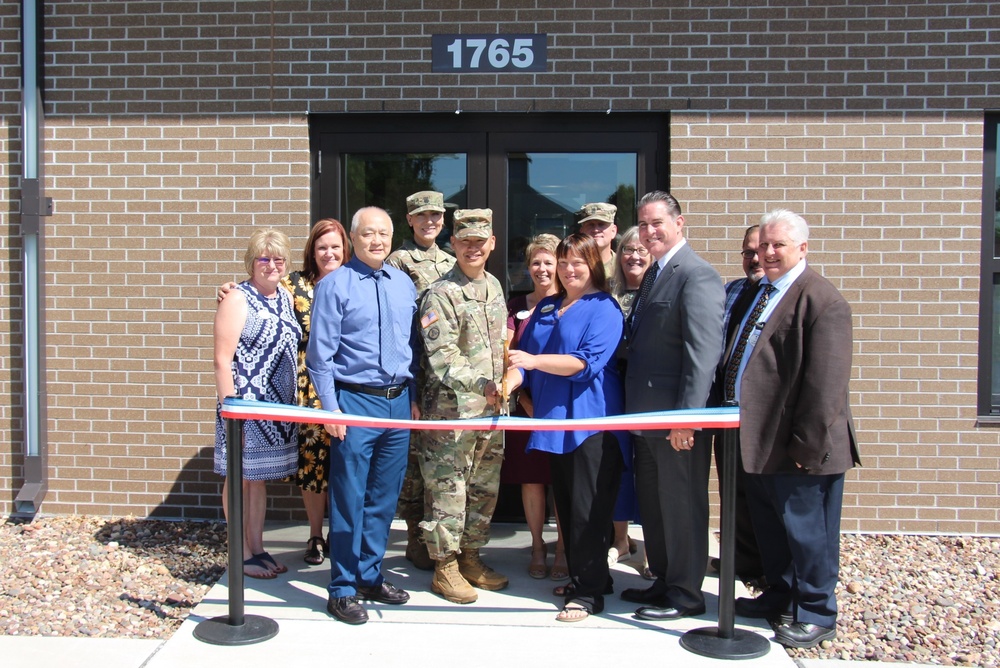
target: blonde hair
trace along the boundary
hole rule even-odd
[[[554,235],[547,233],[542,233],[533,237],[525,249],[525,261],[529,266],[532,258],[538,251],[546,251],[555,257],[557,248],[560,242],[559,238]]]
[[[284,259],[284,265],[282,272],[283,277],[287,272],[291,254],[289,238],[283,233],[277,230],[268,228],[257,230],[250,237],[244,259],[245,265],[248,275],[252,277],[254,272],[254,265],[258,257],[268,256],[274,259]]]
[[[617,299],[621,299],[628,290],[628,282],[625,276],[622,266],[622,261],[624,254],[624,248],[630,245],[641,245],[638,227],[631,227],[623,235],[615,255],[613,275],[611,279],[611,283],[612,293]],[[651,256],[646,256],[652,262]]]

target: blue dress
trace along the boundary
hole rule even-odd
[[[302,333],[294,313],[291,294],[279,288],[276,297],[266,298],[247,281],[236,286],[245,295],[248,309],[246,322],[240,335],[232,366],[235,394],[244,399],[289,404],[296,404],[297,347]],[[297,423],[262,420],[245,420],[244,425],[243,476],[246,480],[275,480],[294,474],[297,468]],[[217,404],[214,472],[226,476],[227,458],[224,422],[220,414],[221,406]]]

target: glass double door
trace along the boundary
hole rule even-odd
[[[411,235],[406,222],[405,198],[420,189],[443,192],[446,203],[445,228],[438,240],[440,246],[449,249],[454,210],[465,208],[492,208],[497,245],[488,262],[488,269],[505,285],[507,298],[533,289],[525,267],[524,249],[532,236],[545,231],[562,237],[576,229],[575,213],[584,203],[605,202],[616,204],[619,235],[634,223],[636,197],[654,188],[667,188],[668,118],[659,114],[430,115],[362,116],[310,116],[313,159],[312,220],[332,216],[347,224],[357,208],[372,205],[387,209],[394,223],[394,248]],[[519,485],[502,485],[494,521],[523,521]]]
[[[410,115],[359,119],[336,117],[317,119],[311,129],[314,154],[313,217],[335,216],[347,224],[356,209],[374,204],[388,210],[394,222],[394,248],[410,235],[406,222],[405,197],[423,189],[443,192],[446,204],[445,228],[438,240],[440,246],[449,249],[453,212],[463,208],[492,208],[497,245],[487,268],[503,282],[509,295],[532,290],[522,253],[533,235],[547,231],[561,238],[575,230],[575,213],[586,202],[609,202],[617,205],[619,234],[633,224],[637,194],[666,185],[666,117],[655,115],[618,118],[550,115],[526,119],[505,116],[447,117]]]

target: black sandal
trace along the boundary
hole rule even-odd
[[[322,536],[311,536],[307,542],[307,548],[304,557],[305,562],[312,565],[318,565],[324,562],[326,548],[325,550],[326,543]]]

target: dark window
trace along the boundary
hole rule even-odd
[[[983,236],[981,267],[980,328],[979,359],[979,387],[978,412],[980,416],[1000,423],[1000,164],[1000,152],[998,126],[1000,122],[1000,113],[987,114],[984,131],[984,150],[983,213],[982,224]]]

